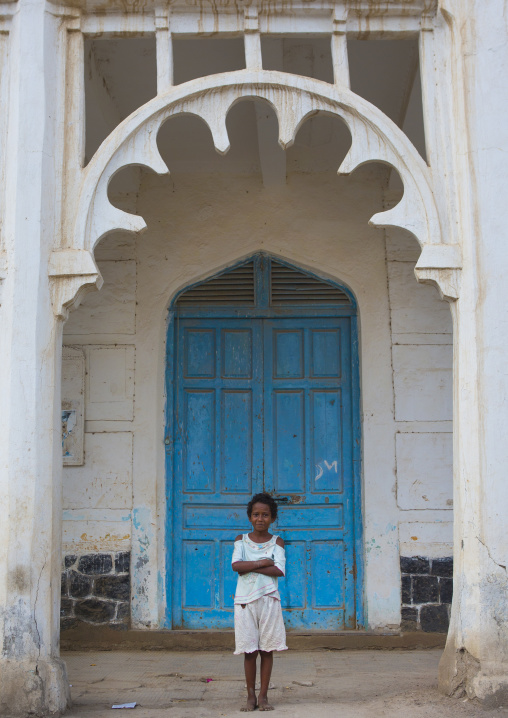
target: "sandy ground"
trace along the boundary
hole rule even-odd
[[[277,714],[297,718],[369,718],[386,716],[392,718],[438,718],[508,716],[508,707],[485,711],[474,701],[447,698],[438,692],[436,681],[440,650],[390,651],[324,651],[310,652],[289,651],[276,655],[272,678],[275,688],[268,693]],[[202,652],[131,651],[119,652],[68,653],[63,656],[67,663],[73,706],[66,716],[70,718],[98,718],[128,716],[135,718],[200,718],[238,716],[245,695],[242,658],[221,652]],[[112,712],[112,704],[137,701],[136,708]],[[299,681],[312,682],[312,686],[297,685]]]

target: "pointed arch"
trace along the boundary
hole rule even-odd
[[[317,578],[305,569],[305,562],[294,561],[296,568],[291,598],[301,610],[286,612],[286,625],[301,631],[312,622],[313,631],[365,627],[360,382],[356,296],[340,279],[318,274],[295,261],[271,252],[259,251],[183,286],[174,294],[170,304],[166,340],[165,444],[177,448],[166,452],[165,508],[166,516],[164,628],[230,628],[232,619],[231,584],[220,570],[212,570],[212,553],[196,553],[196,528],[213,536],[215,556],[225,556],[231,547],[231,529],[241,529],[246,498],[262,490],[278,497],[284,510],[292,513],[304,508],[306,519],[295,524],[290,520],[279,526],[287,542],[297,541],[298,549],[308,555],[326,540],[340,569]],[[207,570],[214,578],[209,600],[185,578]],[[304,598],[319,588],[331,587],[331,601],[311,607]],[[288,606],[284,585],[281,590],[283,608]],[[227,417],[233,417],[234,434],[228,430]],[[293,443],[287,448],[287,425]],[[327,540],[319,532],[326,522]],[[309,452],[304,460],[288,459]],[[203,496],[209,496],[209,503],[203,507]],[[237,292],[240,281],[245,290]]]

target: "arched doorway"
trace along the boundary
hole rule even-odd
[[[167,586],[173,628],[215,628],[232,626],[235,577],[230,567],[234,535],[250,529],[244,509],[252,493],[269,491],[280,504],[279,518],[274,530],[286,540],[289,571],[281,589],[286,625],[292,629],[338,630],[363,626],[361,524],[359,387],[356,306],[350,291],[261,253],[245,262],[181,293],[171,307],[168,335],[167,430],[166,434],[169,510]]]

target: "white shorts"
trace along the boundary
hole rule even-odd
[[[282,616],[281,601],[266,594],[252,602],[245,604],[245,609],[239,604],[235,604],[234,609],[235,640],[236,648],[233,654],[251,653],[259,650],[269,652],[287,650],[285,629]]]

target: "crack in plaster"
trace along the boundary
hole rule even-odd
[[[501,564],[496,561],[492,556],[490,551],[488,547],[482,539],[478,536],[476,536],[477,540],[483,545],[486,550],[489,557],[494,564],[503,569],[506,571],[507,569],[506,565]]]
[[[47,562],[47,558],[43,564],[38,578],[37,585],[36,594],[34,604],[34,613],[33,611],[35,627],[37,634],[37,641],[38,653],[37,662],[40,658],[41,652],[41,640],[40,633],[38,628],[37,619],[37,606],[38,598],[39,594],[40,582],[45,566]]]

